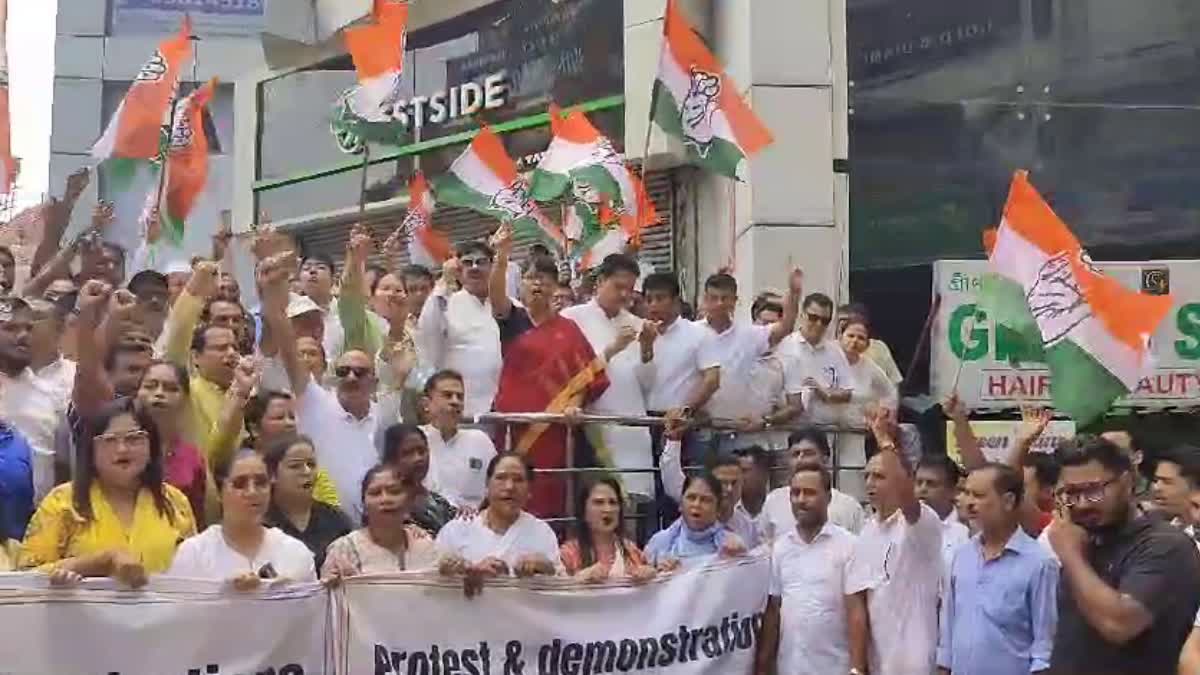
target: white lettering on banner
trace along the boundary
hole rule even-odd
[[[418,575],[352,578],[345,583],[337,602],[344,603],[345,611],[337,611],[347,648],[339,662],[346,665],[345,673],[387,675],[458,673],[465,675],[590,675],[604,673],[649,673],[707,675],[750,672],[767,595],[769,562],[762,556],[720,562],[683,572],[637,587],[631,585],[584,587],[560,579],[537,582],[501,582],[486,586],[479,597],[465,599],[461,585]]]
[[[118,590],[108,580],[90,580],[77,589],[49,589],[45,574],[0,574],[0,622],[4,635],[0,642],[0,675],[244,675],[320,675],[333,672],[330,654],[330,595],[320,584],[298,584],[247,594],[235,593],[219,582],[155,578],[147,588],[137,591]]]
[[[986,421],[972,420],[969,424],[986,459],[993,462],[1007,463],[1015,447],[1020,425],[1019,421],[1000,420]],[[1045,430],[1037,439],[1031,449],[1034,452],[1052,453],[1059,443],[1075,436],[1076,426],[1072,420],[1055,420],[1050,422]],[[946,439],[947,455],[961,463],[961,452],[954,434],[954,422],[946,422]]]
[[[982,278],[989,270],[987,261],[938,261],[934,267],[934,293],[942,298],[931,331],[931,393],[940,400],[957,385],[958,396],[971,409],[1011,409],[1023,403],[1048,403],[1051,398],[1051,378],[1044,364],[1024,363],[1015,368],[1010,363],[1019,353],[1019,345],[1011,344],[1004,333],[995,330],[992,320],[977,303]],[[1149,341],[1153,366],[1130,395],[1116,401],[1116,407],[1151,409],[1198,406],[1200,397],[1200,260],[1174,260],[1168,261],[1095,263],[1103,272],[1119,280],[1125,287],[1143,292],[1172,294],[1172,310]]]

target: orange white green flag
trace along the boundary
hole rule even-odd
[[[161,152],[162,127],[169,122],[171,103],[176,94],[181,70],[190,56],[191,21],[186,17],[177,35],[162,42],[150,60],[142,67],[101,137],[92,148],[91,155],[98,160],[155,160]]]
[[[406,216],[395,235],[402,237],[407,241],[411,262],[437,269],[451,256],[452,246],[447,236],[434,228],[432,219],[436,204],[434,196],[422,172],[417,171],[410,182],[409,189],[410,199]]]
[[[984,279],[978,300],[1000,331],[1006,331],[1024,347],[1023,357],[1049,365],[1053,405],[1083,427],[1104,415],[1115,400],[1133,390],[1152,367],[1148,339],[1171,309],[1172,297],[1145,295],[1123,287],[1119,282],[1099,271],[1073,234],[1030,183],[1024,171],[1015,174],[1000,226],[996,230],[989,260],[991,271]]]
[[[632,178],[621,154],[617,152],[611,140],[601,134],[581,111],[573,109],[564,114],[557,105],[551,104],[549,111],[553,139],[532,175],[530,193],[536,201],[548,201],[558,198],[570,188],[577,193],[582,190],[608,197],[615,204],[633,203],[634,198]]]
[[[530,195],[528,181],[519,174],[515,163],[505,150],[502,140],[485,124],[466,150],[453,163],[447,172],[436,180],[436,191],[439,201],[450,205],[468,208],[494,217],[503,222],[511,222],[517,232],[539,238],[565,252],[565,239],[561,229],[544,215]]]
[[[164,207],[162,211],[163,232],[172,243],[178,245],[182,240],[186,221],[207,184],[209,169],[209,141],[203,123],[204,109],[212,99],[216,83],[215,78],[188,95],[177,108],[168,146],[164,183]]]
[[[692,161],[713,172],[737,179],[744,160],[773,142],[773,136],[738,92],[738,88],[683,15],[676,0],[668,0],[664,24],[664,37],[651,112],[653,121],[667,133],[682,140]]]
[[[407,120],[395,108],[402,98],[400,86],[402,74],[408,16],[408,0],[375,0],[370,23],[345,29],[342,37],[356,69],[358,83],[343,93],[335,110],[332,126],[333,132],[345,149],[358,148],[367,141],[398,145],[408,136]]]

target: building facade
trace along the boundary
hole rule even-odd
[[[646,234],[644,256],[657,268],[678,270],[689,293],[696,294],[705,274],[731,264],[748,298],[755,289],[785,284],[788,264],[806,268],[809,287],[844,296],[848,178],[835,172],[835,159],[846,157],[845,7],[838,3],[733,2],[729,0],[683,0],[681,6],[727,67],[777,140],[748,164],[745,183],[710,176],[684,164],[682,149],[648,126],[652,86],[657,71],[665,0],[423,0],[412,3],[405,66],[405,94],[413,119],[411,145],[372,148],[364,181],[362,153],[341,146],[330,130],[330,118],[339,95],[356,81],[353,67],[336,34],[306,49],[276,51],[268,68],[238,81],[238,133],[233,222],[250,222],[261,212],[296,234],[306,249],[322,249],[340,258],[350,225],[360,220],[359,205],[365,184],[366,218],[381,240],[403,219],[407,180],[418,168],[431,177],[443,172],[466,146],[481,117],[500,133],[511,156],[530,169],[550,140],[547,105],[580,106],[630,160],[641,164],[663,223]],[[498,225],[494,220],[456,209],[439,209],[434,222],[457,240],[486,235]],[[455,100],[465,103],[488,82],[504,82],[500,104],[491,110],[434,112],[429,102]]]
[[[52,195],[61,196],[66,178],[79,167],[96,165],[89,153],[140,69],[163,39],[177,31],[185,13],[180,9],[163,9],[164,3],[151,0],[61,0],[57,17],[49,187]],[[233,149],[236,125],[234,112],[235,80],[244,73],[264,67],[260,33],[265,28],[266,12],[260,0],[241,0],[228,3],[211,3],[192,9],[193,33],[193,61],[183,70],[181,89],[184,93],[215,76],[221,83],[210,107],[215,145],[211,159],[209,188],[197,206],[191,248],[206,249],[214,226],[229,215],[234,190]],[[136,248],[136,223],[148,190],[153,189],[152,179],[143,179],[118,195],[103,175],[93,180],[73,215],[72,232],[86,226],[97,198],[115,200],[118,222],[111,236],[130,249]]]

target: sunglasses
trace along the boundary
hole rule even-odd
[[[247,491],[252,487],[259,490],[266,490],[270,485],[270,480],[268,476],[264,474],[258,474],[254,475],[242,475],[230,479],[230,484],[233,489],[240,491]]]
[[[372,374],[372,369],[365,367],[343,366],[339,366],[335,368],[335,375],[339,378],[347,378],[352,374],[359,379],[364,379],[368,377]]]
[[[462,268],[480,268],[490,264],[491,260],[484,258],[460,258],[459,263]]]
[[[831,322],[833,317],[806,312],[805,315],[808,321],[822,324],[828,326]]]

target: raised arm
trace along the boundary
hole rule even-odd
[[[293,257],[292,253],[281,253],[260,262],[258,274],[264,320],[271,332],[278,350],[278,355],[288,375],[292,390],[297,397],[303,395],[311,376],[299,356],[296,345],[296,336],[290,321],[285,314],[288,300],[288,287],[289,265]]]
[[[90,280],[80,289],[78,303],[78,341],[77,351],[78,363],[72,395],[72,402],[78,414],[86,417],[92,415],[105,403],[113,398],[114,393],[104,368],[104,354],[101,349],[97,337],[98,330],[112,291],[110,285],[98,280]]]
[[[42,240],[35,252],[31,264],[31,272],[36,278],[50,259],[54,257],[56,250],[61,255],[63,247],[61,240],[68,226],[75,206],[79,198],[89,185],[91,178],[89,169],[85,167],[74,172],[68,177],[64,191],[64,198],[60,201],[52,200],[42,205],[45,222]]]
[[[512,309],[512,304],[507,291],[507,275],[512,251],[513,239],[513,229],[511,223],[503,223],[491,240],[496,254],[489,278],[489,298],[494,316],[498,319],[508,319]]]
[[[170,310],[164,328],[166,339],[166,360],[185,368],[189,366],[192,337],[199,322],[206,302],[217,292],[217,265],[211,261],[201,260],[193,265],[192,274],[187,284]]]
[[[363,225],[356,225],[352,231],[347,248],[340,295],[337,302],[337,308],[344,331],[343,353],[352,350],[362,351],[374,358],[381,346],[379,336],[372,336],[373,330],[368,319],[366,306],[367,300],[363,291],[363,282],[367,258],[370,252],[371,240],[369,233]],[[331,362],[337,359],[341,354],[327,355]]]
[[[1048,409],[1023,406],[1021,410],[1022,420],[1017,433],[1013,450],[1007,462],[1020,473],[1023,469],[1024,463],[1037,440],[1044,432],[1052,418],[1052,413]]]
[[[799,312],[799,305],[803,291],[803,271],[797,268],[792,270],[789,280],[789,288],[783,304],[783,314],[779,322],[772,325],[769,340],[769,344],[773,347],[777,345],[786,337],[794,331]]]
[[[951,420],[953,427],[953,432],[963,466],[969,472],[986,464],[988,460],[982,451],[979,441],[970,425],[967,409],[956,394],[952,394],[943,404],[944,411]]]

